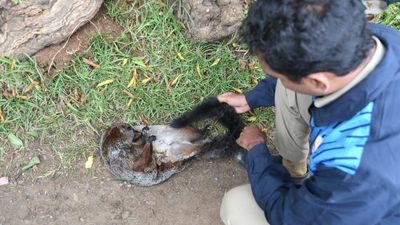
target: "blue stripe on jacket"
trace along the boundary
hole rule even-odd
[[[309,168],[311,174],[313,174],[318,164],[322,164],[327,167],[331,167],[336,168],[351,175],[355,174],[359,166],[365,143],[366,143],[370,133],[370,129],[373,106],[375,105],[371,102],[358,113],[349,120],[333,125],[325,127],[316,127],[312,118],[311,120],[311,124],[310,145],[311,152]]]

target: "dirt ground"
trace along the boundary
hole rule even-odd
[[[46,143],[28,143],[26,148],[22,151],[9,151],[5,161],[7,165],[0,165],[0,171],[6,171],[6,175],[11,178],[11,183],[0,187],[0,225],[47,224],[100,224],[181,225],[193,224],[198,225],[221,225],[219,210],[222,197],[227,190],[236,186],[247,182],[246,170],[230,158],[215,160],[193,160],[184,171],[175,175],[164,183],[151,187],[138,187],[119,180],[112,176],[96,154],[97,149],[93,149],[95,156],[95,165],[93,170],[88,171],[84,169],[85,159],[77,160],[72,166],[74,170],[72,174],[58,173],[56,169],[49,173],[52,169],[57,168],[57,154],[46,145],[52,143],[62,147],[64,142],[48,138]],[[90,42],[90,36],[94,35],[99,31],[116,38],[121,32],[122,28],[106,17],[100,12],[96,17],[71,37],[67,44],[63,43],[49,47],[39,52],[35,57],[41,70],[46,74],[50,65],[50,77],[55,73],[67,67],[75,54],[86,50]],[[39,166],[19,176],[14,173],[21,163],[20,158],[28,159],[37,153],[42,161]],[[80,141],[99,138],[83,133]]]
[[[231,159],[209,161],[201,160],[194,161],[182,172],[175,175],[165,182],[154,187],[138,187],[125,182],[119,181],[110,175],[104,166],[100,166],[96,178],[83,171],[75,171],[73,176],[60,176],[54,179],[26,180],[22,179],[9,185],[0,187],[0,225],[42,224],[99,224],[164,225],[221,225],[219,210],[221,200],[225,192],[231,188],[247,182],[245,169]]]

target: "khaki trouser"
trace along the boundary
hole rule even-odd
[[[275,123],[276,131],[275,133],[274,144],[283,159],[282,163],[289,172],[292,177],[298,177],[305,176],[307,172],[307,159],[309,152],[309,139],[310,127],[309,128],[310,115],[308,109],[312,102],[312,97],[310,96],[298,93],[284,87],[280,81],[278,80],[275,93],[275,117],[276,115]]]

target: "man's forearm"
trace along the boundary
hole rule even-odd
[[[259,82],[259,84],[252,90],[248,92],[244,93],[244,94],[249,105],[252,109],[260,107],[263,107],[274,106],[275,104],[274,100],[275,96],[275,90],[277,79],[273,77],[267,77]]]

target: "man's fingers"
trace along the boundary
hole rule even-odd
[[[226,92],[218,96],[223,96],[221,97],[228,96],[234,94],[233,92]]]
[[[234,106],[235,111],[240,114],[242,113],[246,113],[246,112],[250,111],[250,107],[247,105],[243,105],[245,106]]]

